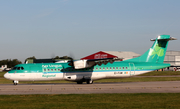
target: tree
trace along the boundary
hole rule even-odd
[[[31,56],[33,57],[29,57],[25,60],[30,59],[36,59],[35,56]]]
[[[55,58],[52,59],[60,59],[60,57],[58,56],[55,57]]]
[[[72,61],[72,58],[67,56],[62,56],[64,57],[60,57],[60,59],[71,59]]]
[[[7,67],[10,68],[15,67],[13,66],[23,63],[17,59],[12,59],[14,60],[8,59],[4,60],[1,60],[0,62],[0,66],[5,65],[9,66]]]

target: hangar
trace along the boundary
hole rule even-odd
[[[88,59],[96,59],[111,58],[120,58],[119,62],[120,61],[121,61],[133,58],[140,56],[141,55],[133,52],[123,51],[124,52],[118,51],[99,51],[99,52],[92,54],[83,58],[81,58],[81,60]]]
[[[121,61],[137,57],[141,55],[142,54],[138,54],[130,51],[100,51],[90,55],[83,58],[81,58],[81,60],[88,59],[96,59],[111,58],[118,58],[120,59],[115,61]],[[167,51],[166,54],[164,61],[164,63],[169,63],[172,65],[168,68],[164,70],[180,70],[180,51]],[[60,60],[46,59],[29,59],[24,62],[26,63],[52,63]]]
[[[99,51],[99,52],[92,54],[83,58],[81,58],[81,60],[86,59],[92,59],[107,58],[124,58],[118,61],[121,61],[137,57],[141,55],[142,54],[138,54],[130,51]],[[180,51],[167,51],[166,54],[164,61],[164,63],[169,63],[172,65],[168,68],[164,70],[172,70],[177,71],[175,70],[180,70]]]
[[[164,63],[169,63],[172,65],[167,69],[171,70],[174,70],[175,71],[180,69],[180,51],[167,51],[166,54],[164,61]]]

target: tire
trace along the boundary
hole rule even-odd
[[[83,82],[82,81],[78,81],[77,84],[83,84]]]
[[[89,84],[93,84],[93,80],[87,80],[86,83]]]

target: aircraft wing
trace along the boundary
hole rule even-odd
[[[114,61],[124,59],[122,58],[104,58],[100,59],[95,59],[81,60],[72,61],[68,64],[71,66],[74,66],[75,69],[80,69],[93,67],[93,66],[97,65],[101,66],[102,64],[106,65],[108,63],[113,63]]]

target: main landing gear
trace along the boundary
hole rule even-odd
[[[93,80],[89,79],[88,80],[82,81],[77,81],[77,84],[83,84],[83,82],[86,82],[88,84],[93,84]]]
[[[13,81],[14,85],[16,85],[20,82],[16,80],[15,80]]]
[[[93,80],[89,79],[91,80],[87,80],[86,83],[89,84],[93,84]]]

